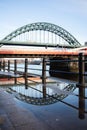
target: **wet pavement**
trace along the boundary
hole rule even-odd
[[[11,94],[10,94],[4,90],[5,89],[0,88],[0,130],[75,130],[73,129],[80,130],[87,130],[87,116],[85,113],[85,118],[83,119],[79,119],[79,111],[74,109],[69,106],[62,103],[63,102],[58,102],[54,104],[41,106],[32,105],[24,102],[20,101],[17,99]],[[73,97],[73,95],[70,95],[64,100],[67,101],[74,104],[72,105],[77,105],[78,107],[78,101],[77,97]],[[72,99],[74,100],[71,100]]]
[[[0,87],[0,130],[29,130],[27,129],[32,130],[47,130],[49,129],[47,125],[46,127],[43,122],[39,122],[41,121],[39,120],[35,117],[33,113],[23,107],[19,106],[12,95],[6,92],[2,89]]]

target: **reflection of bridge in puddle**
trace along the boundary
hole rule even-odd
[[[29,86],[28,87],[26,90],[24,85],[16,85],[12,87],[10,87],[7,91],[12,93],[19,99],[31,104],[38,105],[46,105],[54,103],[59,101],[63,99],[70,94],[73,94],[73,90],[75,89],[75,85],[71,84],[63,83],[51,83],[46,84],[46,96],[44,99],[43,94],[43,85],[41,84],[37,85],[33,85]]]
[[[75,109],[78,110],[78,114],[80,119],[84,119],[87,112],[87,107],[86,103],[87,95],[86,97],[87,92],[87,88],[83,86],[76,86],[76,83],[70,82],[72,83],[66,83],[62,81],[47,79],[47,82],[44,84],[41,83],[41,79],[37,77],[38,78],[28,78],[28,85],[26,89],[25,79],[24,81],[23,79],[25,78],[17,78],[17,84],[14,84],[14,79],[9,79],[6,81],[5,81],[6,79],[0,79],[2,85],[1,85],[4,89],[6,85],[6,91],[10,93],[18,99],[27,103],[35,105],[40,105],[38,106],[53,104],[58,102],[59,101],[64,104],[69,106],[70,107]],[[75,101],[76,97],[78,99],[77,106],[76,104],[72,104],[72,101]],[[69,96],[71,101],[67,102],[66,99],[68,99]],[[45,87],[45,97],[44,94],[44,85]],[[32,81],[33,79],[33,83]],[[54,81],[56,82],[53,82]]]

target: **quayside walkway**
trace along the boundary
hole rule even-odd
[[[18,105],[16,101],[15,101],[13,96],[10,94],[4,91],[5,90],[0,88],[0,130],[48,130],[52,129],[48,126],[45,126],[47,125],[43,123],[45,122],[40,121],[31,111],[24,108]]]
[[[74,129],[79,130],[83,130],[81,129],[87,130],[87,116],[85,113],[85,118],[83,119],[79,119],[79,109],[77,110],[69,106],[62,103],[63,102],[58,102],[50,105],[40,106],[39,106],[28,104],[24,102],[18,100],[13,96],[15,95],[10,94],[6,91],[5,90],[4,86],[3,88],[0,88],[0,130],[72,130]],[[67,97],[65,100],[66,101],[68,100],[68,103],[73,104],[73,103],[77,98],[77,97],[72,95],[73,99],[74,100],[70,100],[69,101]],[[78,102],[76,106],[78,107]]]

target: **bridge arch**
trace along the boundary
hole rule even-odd
[[[65,40],[70,46],[72,46],[77,47],[82,45],[77,41],[75,37],[73,36],[67,31],[61,27],[54,24],[49,23],[45,22],[36,22],[38,23],[34,23],[28,24],[19,28],[11,33],[5,37],[2,41],[10,41],[11,40],[17,36],[23,33],[31,31],[41,30],[50,32],[55,34],[59,36]]]

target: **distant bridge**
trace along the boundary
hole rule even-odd
[[[77,41],[75,37],[73,36],[67,31],[61,27],[58,26],[50,23],[42,22],[38,22],[36,23],[29,24],[19,28],[8,35],[4,38],[1,40],[3,41],[1,41],[3,45],[19,45],[40,46],[57,47],[62,47],[60,46],[69,47],[67,46],[71,47],[75,47],[73,48],[78,47],[82,45]]]

